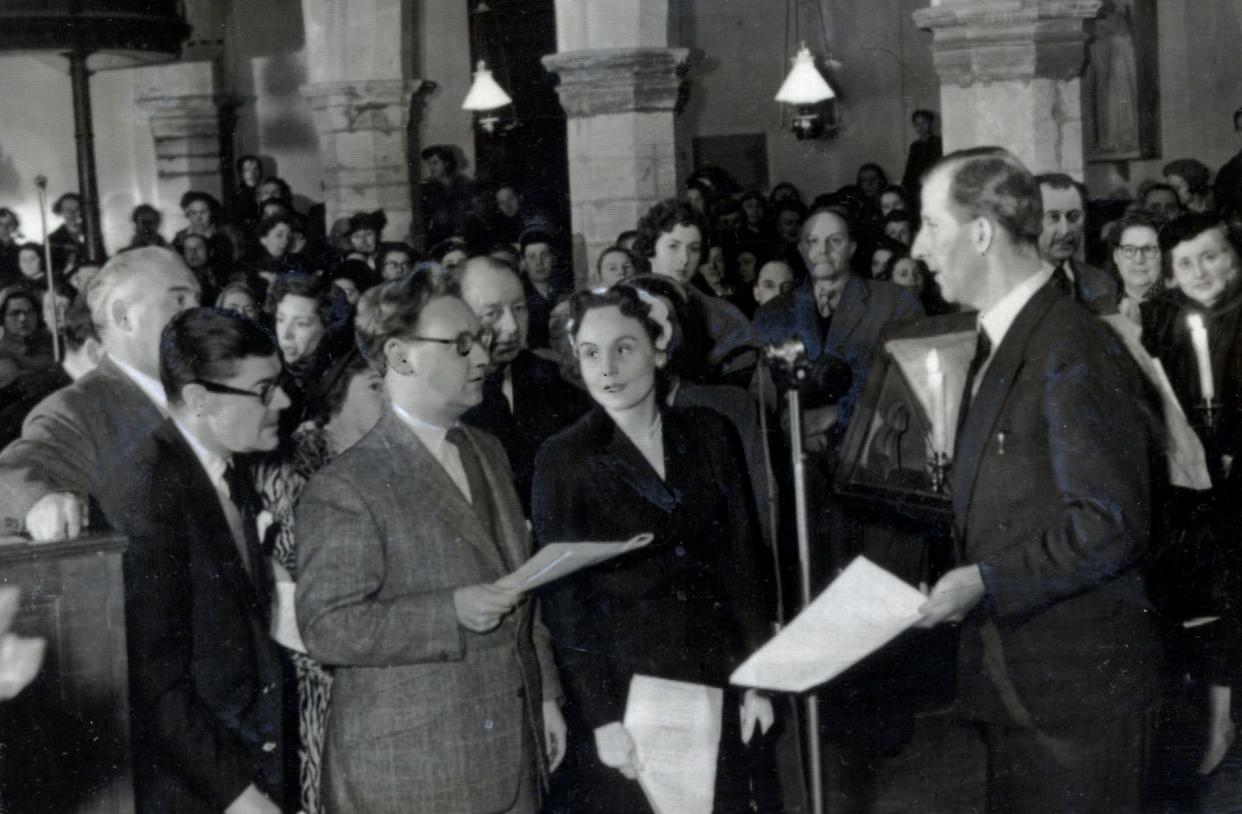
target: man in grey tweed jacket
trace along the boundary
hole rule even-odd
[[[370,360],[384,371],[392,406],[367,436],[316,474],[306,488],[295,515],[298,543],[297,616],[310,655],[335,669],[332,706],[326,735],[324,797],[331,812],[433,812],[437,814],[538,811],[540,781],[563,757],[566,734],[558,703],[560,689],[547,632],[532,600],[491,585],[531,555],[531,541],[501,445],[492,435],[460,426],[456,419],[479,399],[487,357],[478,319],[441,279],[419,274],[370,290],[359,305],[358,332]]]

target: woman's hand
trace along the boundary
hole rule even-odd
[[[741,722],[741,737],[744,744],[748,744],[753,736],[756,724],[759,725],[761,734],[766,735],[774,723],[774,712],[770,699],[761,695],[754,689],[750,689],[745,692],[740,710]]]
[[[595,729],[594,733],[598,756],[603,765],[619,770],[627,779],[637,780],[638,765],[636,747],[632,738],[621,722],[613,722]]]
[[[557,701],[553,700],[545,700],[542,707],[545,738],[545,752],[548,762],[548,770],[549,774],[555,771],[561,763],[566,753],[567,745],[567,727]]]
[[[1237,737],[1237,729],[1231,718],[1231,687],[1214,686],[1209,689],[1209,725],[1206,751],[1197,770],[1200,775],[1210,775],[1220,764]]]

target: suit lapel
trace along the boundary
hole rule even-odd
[[[485,561],[502,573],[506,570],[496,543],[492,539],[475,513],[474,509],[452,480],[442,465],[403,422],[389,409],[381,418],[376,430],[378,441],[397,448],[398,454],[390,460],[399,473],[394,483],[407,483],[414,493],[430,498],[423,506],[437,515],[445,525],[449,526],[470,543]]]
[[[597,457],[600,466],[609,472],[617,479],[627,484],[646,501],[666,512],[672,511],[676,503],[676,498],[647,461],[633,444],[601,409],[598,418],[608,426],[599,426],[601,443],[598,448]],[[665,448],[671,441],[669,425],[664,426]],[[666,479],[669,474],[666,468]]]
[[[1060,293],[1049,285],[1038,290],[1022,309],[994,353],[967,414],[958,439],[950,475],[955,513],[960,522],[971,505],[976,478],[983,454],[1005,401],[1024,360],[1026,346],[1034,330]]]
[[[253,581],[245,568],[216,491],[202,465],[170,418],[156,430],[159,439],[176,459],[176,471],[183,474],[187,489],[195,498],[191,512],[201,518],[202,524],[195,532],[204,535],[223,577],[247,606],[257,613],[265,606],[254,583],[264,578],[262,573],[256,573]],[[253,526],[254,517],[242,509],[243,526]],[[249,529],[248,536],[257,534],[257,529]]]
[[[824,344],[826,349],[831,350],[841,347],[862,321],[865,315],[869,293],[868,288],[862,280],[851,274],[842,293],[840,301],[832,319]],[[808,359],[816,357],[808,355]]]

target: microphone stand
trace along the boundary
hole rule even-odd
[[[51,301],[51,308],[47,309],[50,316],[50,329],[53,343],[54,359],[57,363],[61,363],[61,348],[58,301],[58,294],[55,286],[47,224],[47,186],[48,180],[46,176],[39,174],[34,179],[38,192],[41,223],[42,240],[44,251],[45,270],[48,290],[47,294]]]
[[[809,365],[804,346],[800,340],[792,338],[779,346],[767,346],[765,353],[771,365],[782,373],[781,379],[786,388],[786,397],[794,487],[795,512],[802,606],[806,608],[812,601],[810,547],[799,385],[807,378]],[[809,768],[809,782],[811,798],[811,814],[823,814],[824,806],[818,702],[815,693],[809,693],[804,697],[805,730],[804,734]]]

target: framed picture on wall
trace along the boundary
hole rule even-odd
[[[1156,0],[1104,0],[1098,17],[1088,24],[1087,66],[1082,78],[1083,136],[1088,161],[1098,162],[1154,158],[1160,156],[1159,127],[1160,107],[1158,65],[1159,61]]]

